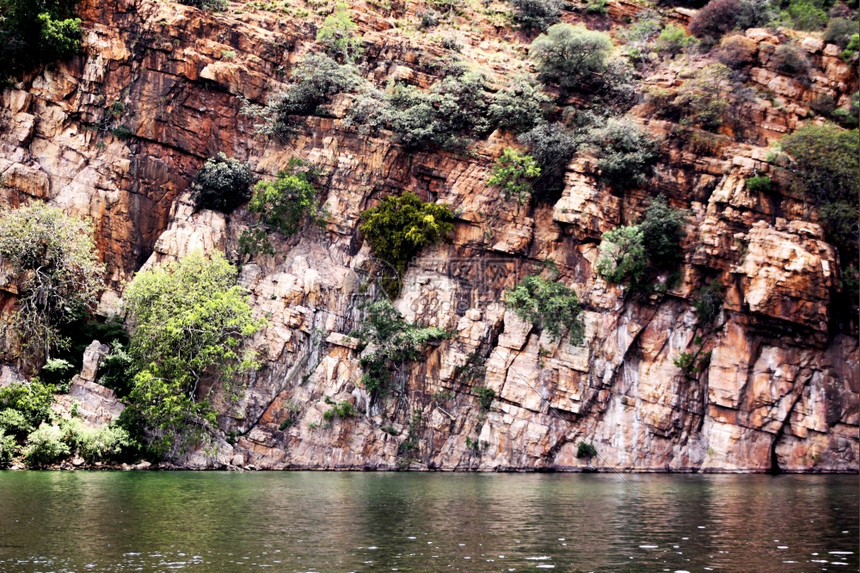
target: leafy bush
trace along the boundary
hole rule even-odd
[[[351,62],[361,55],[362,50],[361,39],[355,35],[359,27],[351,20],[349,5],[345,3],[337,3],[333,12],[326,17],[323,24],[316,36],[316,41],[323,45],[327,54],[334,58],[338,58],[347,62]]]
[[[55,462],[71,453],[69,445],[64,442],[64,431],[58,426],[43,423],[34,431],[27,436],[27,445],[23,451],[25,463],[31,467],[42,467]]]
[[[345,419],[355,416],[356,411],[352,403],[345,400],[335,404],[330,398],[326,397],[326,402],[334,407],[324,412],[323,417],[325,421],[330,422],[335,418]]]
[[[0,433],[5,433],[6,436],[10,436],[14,439],[20,440],[26,437],[28,433],[32,431],[34,427],[27,419],[22,412],[12,408],[6,408],[0,411]]]
[[[440,241],[453,231],[453,214],[447,205],[422,202],[415,194],[407,192],[400,196],[388,196],[383,198],[377,206],[367,210],[361,214],[362,223],[360,230],[371,245],[376,256],[393,266],[402,278],[409,263],[420,251],[423,247]],[[389,294],[397,294],[400,289],[400,279],[384,285]]]
[[[222,11],[226,9],[228,5],[227,0],[178,0],[182,4],[193,6],[202,9],[212,11]]]
[[[28,383],[13,383],[0,389],[0,411],[13,410],[23,417],[27,426],[34,428],[51,417],[51,406],[53,399],[53,387],[41,383],[37,378]],[[11,428],[11,422],[13,415],[9,414],[7,420],[10,424],[7,428]],[[15,422],[16,429],[25,427]]]
[[[860,189],[860,132],[856,129],[849,131],[830,124],[822,126],[805,126],[780,140],[780,146],[793,160],[789,168],[794,189],[813,201],[819,208],[819,217],[830,239],[842,252],[847,264],[856,257],[858,238],[858,221],[860,217],[857,189]]]
[[[661,32],[660,14],[652,10],[643,10],[637,16],[635,22],[631,23],[629,27],[621,31],[620,34],[623,40],[627,55],[634,60],[638,60],[643,62],[648,61],[648,57],[653,47],[653,43]]]
[[[608,59],[612,46],[609,36],[605,33],[588,30],[584,27],[562,23],[551,26],[546,32],[534,40],[530,49],[530,56],[536,60],[538,69],[544,79],[554,82],[565,88],[582,88],[598,83],[601,75],[606,71]]]
[[[838,45],[841,48],[845,49],[851,40],[852,35],[857,35],[858,23],[846,18],[832,18],[828,23],[824,35],[825,42]]]
[[[697,71],[694,77],[684,82],[671,104],[679,113],[693,123],[708,131],[716,131],[724,122],[728,113],[730,100],[727,94],[733,93],[733,86],[731,80],[731,72],[724,64],[710,64]]]
[[[615,188],[622,189],[642,184],[646,181],[648,173],[657,160],[660,142],[656,137],[647,134],[630,118],[610,118],[602,126],[593,128],[585,135],[585,140],[598,159],[599,178]]]
[[[129,352],[137,371],[129,397],[126,419],[162,434],[161,448],[169,446],[191,422],[203,428],[214,422],[208,403],[196,396],[202,380],[211,388],[219,381],[234,387],[240,375],[256,368],[255,354],[247,345],[249,338],[261,328],[265,321],[254,319],[244,290],[236,284],[236,269],[218,252],[208,258],[196,251],[177,263],[169,262],[138,274],[125,290],[124,299],[132,328]]]
[[[662,30],[656,40],[656,50],[673,56],[678,55],[694,42],[694,38],[688,35],[683,27],[675,25],[670,23]]]
[[[530,130],[541,121],[545,114],[544,108],[550,104],[552,100],[540,90],[541,86],[528,77],[519,77],[512,80],[505,89],[495,94],[488,108],[488,113],[491,124],[496,127],[518,133]]]
[[[362,355],[360,362],[365,372],[361,380],[368,391],[374,396],[383,395],[387,390],[391,381],[392,373],[408,362],[420,359],[424,350],[429,343],[451,338],[452,333],[438,327],[424,327],[416,323],[410,323],[403,320],[401,315],[389,300],[383,299],[366,306],[366,317],[357,333],[363,344],[370,344],[369,350]]]
[[[577,458],[584,458],[589,459],[597,455],[597,451],[595,447],[590,443],[580,442],[577,449]]]
[[[11,462],[11,461],[17,453],[18,449],[17,442],[14,435],[6,435],[1,427],[0,429],[0,467]]]
[[[294,167],[301,163],[294,163],[291,169],[279,172],[274,182],[259,181],[254,188],[254,195],[248,206],[249,212],[259,214],[264,224],[271,229],[287,237],[292,236],[300,230],[302,224],[306,217],[315,218],[319,210],[316,190],[310,180],[312,176],[307,172],[296,172]]]
[[[60,334],[61,325],[70,321],[78,314],[94,308],[101,288],[104,266],[98,262],[96,251],[92,238],[94,230],[91,224],[83,219],[64,213],[61,209],[37,201],[28,206],[13,210],[3,209],[0,213],[0,252],[8,273],[16,278],[18,291],[17,309],[8,326],[7,341],[10,350],[17,348],[23,357],[40,356],[47,360],[52,352],[67,346],[69,341]]]
[[[548,169],[555,165],[566,167],[578,148],[579,142],[574,132],[568,129],[561,123],[553,123],[541,122],[529,131],[519,136],[518,141],[526,145],[530,153],[544,170]]]
[[[705,328],[710,327],[714,322],[718,316],[723,305],[724,287],[718,280],[712,280],[700,289],[697,297],[693,302],[694,309],[700,325]]]
[[[485,387],[476,387],[475,391],[479,399],[482,411],[486,412],[491,408],[492,403],[496,397],[496,393],[493,389]]]
[[[773,55],[773,60],[775,61],[777,70],[783,73],[793,75],[800,75],[804,74],[809,70],[810,64],[802,50],[797,46],[793,44],[780,44],[776,49]]]
[[[563,0],[511,0],[514,10],[514,18],[524,29],[532,29],[542,31],[558,21],[561,16],[561,12],[565,4]]]
[[[735,18],[735,28],[739,30],[745,30],[751,28],[763,27],[778,17],[778,10],[773,0],[739,0],[738,5],[738,11]]]
[[[193,195],[198,209],[211,209],[225,213],[229,213],[250,199],[250,186],[257,180],[251,170],[250,165],[228,157],[223,152],[207,160],[202,168],[195,176],[192,186]]]
[[[258,129],[262,133],[276,135],[280,137],[288,137],[293,131],[291,116],[305,116],[320,112],[319,107],[328,102],[333,95],[352,91],[363,83],[354,65],[348,64],[340,64],[327,55],[313,53],[305,56],[294,68],[288,88],[271,99],[264,110],[252,112],[261,116],[266,120]]]
[[[771,191],[772,187],[772,179],[768,176],[754,176],[746,180],[746,189],[752,193],[767,193]]]
[[[580,317],[581,309],[578,299],[574,291],[558,282],[548,280],[536,275],[524,277],[515,288],[507,292],[505,297],[506,303],[520,318],[539,326],[554,339],[560,339],[565,328],[569,333],[569,339],[572,344],[581,344],[584,336],[584,326]]]
[[[73,452],[77,453],[88,463],[111,461],[119,459],[134,445],[129,433],[123,428],[115,426],[107,426],[103,428],[92,428],[83,424],[79,418],[64,419],[60,426],[63,432],[63,438]]]
[[[827,13],[821,6],[819,2],[807,0],[791,0],[785,12],[792,23],[792,27],[798,30],[814,31],[819,30],[827,23],[828,19]]]
[[[708,4],[697,12],[690,22],[689,27],[690,32],[707,44],[713,45],[718,42],[721,37],[733,29],[736,23],[736,18],[740,10],[739,0],[711,0]]]
[[[489,186],[501,188],[502,196],[505,200],[515,199],[521,204],[527,202],[531,194],[532,189],[530,181],[541,175],[541,169],[534,158],[528,155],[524,155],[512,148],[506,147],[501,156],[497,158],[492,169],[492,175],[488,181]]]
[[[0,5],[0,43],[4,47],[0,52],[0,81],[42,64],[71,57],[80,50],[82,30],[80,18],[72,18],[76,0],[4,0]]]
[[[642,230],[636,225],[619,227],[610,231],[603,233],[597,268],[598,275],[608,282],[617,284],[629,282],[636,286],[640,284],[646,271],[647,263],[643,234]]]
[[[665,198],[661,195],[651,201],[649,205],[645,210],[643,218],[638,227],[642,233],[642,244],[650,264],[657,269],[674,269],[683,259],[680,243],[685,235],[684,227],[689,215],[687,211],[675,209],[668,205]]]
[[[850,37],[849,42],[846,47],[841,53],[841,57],[845,62],[849,62],[854,60],[855,56],[860,50],[860,33],[855,33]]]

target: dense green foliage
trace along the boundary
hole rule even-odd
[[[389,389],[393,373],[397,372],[405,363],[421,359],[424,350],[429,343],[443,340],[451,337],[452,333],[438,327],[425,327],[421,325],[404,321],[401,315],[389,300],[385,299],[368,304],[366,308],[366,317],[356,334],[364,345],[368,345],[367,350],[362,354],[361,363],[364,373],[361,381],[373,396],[381,396]]]
[[[405,274],[408,264],[420,251],[423,247],[440,241],[453,231],[453,214],[447,205],[422,202],[415,194],[406,192],[401,196],[385,196],[376,207],[364,211],[361,215],[363,222],[360,229],[373,248],[374,254],[394,268],[400,276],[384,286],[392,296],[400,291],[400,278]]]
[[[77,0],[0,0],[0,72],[0,81],[42,64],[71,57],[80,49],[82,32],[80,19],[72,17]]]
[[[289,170],[278,172],[276,180],[271,182],[261,181],[254,188],[254,195],[248,206],[249,212],[259,215],[262,225],[269,231],[275,231],[286,237],[292,236],[299,231],[306,218],[317,219],[319,208],[316,190],[312,183],[313,171],[298,171],[294,168],[301,164],[294,162]],[[255,227],[244,233],[240,239],[240,248],[244,253],[262,252],[272,252],[265,233],[258,235],[259,228]]]
[[[825,42],[835,44],[842,48],[846,48],[851,40],[852,35],[858,35],[858,23],[846,18],[837,17],[830,19],[824,34],[824,38]]]
[[[351,19],[349,5],[345,3],[337,3],[332,13],[326,17],[323,25],[317,33],[316,40],[323,45],[327,54],[332,57],[347,62],[351,62],[361,55],[362,48],[361,40],[356,34],[358,27]]]
[[[263,110],[247,110],[263,117],[265,121],[259,128],[262,133],[271,134],[281,137],[289,137],[293,132],[293,124],[290,116],[325,115],[325,111],[319,107],[330,101],[335,94],[352,91],[362,83],[356,67],[350,63],[340,64],[326,54],[311,53],[303,57],[293,70],[290,84],[286,90],[274,96]]]
[[[557,166],[565,168],[579,146],[579,141],[575,133],[560,122],[553,123],[541,122],[529,131],[520,135],[518,140],[529,148],[530,153],[544,170]]]
[[[540,91],[542,86],[530,77],[523,76],[514,79],[508,83],[505,89],[496,93],[489,105],[488,112],[491,124],[495,127],[518,133],[530,130],[542,120],[548,107],[552,100],[547,95]]]
[[[514,18],[524,29],[533,29],[543,31],[560,19],[562,10],[565,4],[564,0],[510,0],[514,10]]]
[[[87,312],[95,306],[98,294],[102,287],[103,265],[99,263],[92,238],[94,229],[88,222],[39,201],[28,206],[0,212],[0,254],[9,271],[17,278],[18,293],[17,308],[6,330],[7,351],[18,348],[23,357],[40,356],[46,360],[57,350],[68,345],[69,339],[61,335],[61,327],[83,312]]]
[[[7,435],[22,437],[37,427],[43,422],[50,419],[54,388],[52,386],[41,383],[37,378],[28,383],[14,383],[0,389],[0,430],[4,430]]]
[[[598,160],[599,178],[618,190],[638,185],[644,184],[651,169],[657,160],[660,141],[650,134],[645,133],[637,123],[627,118],[610,118],[600,126],[590,130],[585,139]]]
[[[582,458],[589,459],[597,455],[597,451],[595,447],[590,443],[584,442],[579,442],[577,449],[576,457],[582,459]]]
[[[725,95],[732,92],[734,87],[731,81],[731,70],[723,64],[714,63],[706,66],[697,71],[693,77],[684,82],[669,107],[670,111],[690,123],[708,131],[716,131],[726,120],[731,101]]]
[[[524,155],[512,148],[506,147],[501,156],[497,158],[492,169],[492,174],[488,182],[488,186],[501,188],[502,197],[506,200],[515,199],[521,204],[527,202],[531,195],[532,189],[530,182],[541,174],[540,167],[534,158],[528,155]]]
[[[228,157],[223,153],[219,153],[216,157],[210,158],[196,175],[192,184],[192,189],[198,209],[211,209],[225,213],[229,213],[250,199],[250,186],[257,180],[251,170],[250,165]]]
[[[793,160],[789,168],[793,187],[818,206],[820,219],[829,237],[847,259],[844,263],[853,262],[857,255],[859,209],[858,211],[858,190],[860,186],[860,132],[856,129],[849,131],[833,125],[805,126],[780,140],[780,146]]]
[[[667,204],[665,198],[661,195],[650,202],[638,227],[642,232],[642,243],[650,264],[655,268],[663,270],[675,269],[684,257],[679,244],[685,235],[684,227],[689,214],[685,211],[674,209]]]
[[[618,227],[603,234],[600,252],[600,257],[597,264],[597,271],[600,277],[609,282],[618,284],[628,282],[637,285],[642,281],[647,267],[647,261],[644,247],[642,230],[636,225]]]
[[[556,281],[548,280],[536,275],[531,275],[522,279],[516,287],[506,293],[505,302],[521,318],[539,326],[554,339],[560,339],[565,329],[569,332],[569,339],[572,344],[581,344],[584,333],[584,326],[580,317],[581,309],[576,293],[571,289]]]
[[[256,368],[255,354],[248,347],[247,340],[262,327],[264,321],[253,318],[244,290],[236,284],[236,270],[219,252],[208,258],[197,252],[187,256],[177,263],[166,263],[138,274],[126,289],[124,298],[132,330],[128,352],[137,373],[130,393],[126,419],[143,426],[161,440],[156,444],[162,448],[172,446],[190,424],[204,429],[214,422],[213,414],[205,397],[198,396],[199,387],[212,388],[221,381],[233,392],[240,375]]]
[[[772,187],[772,179],[768,176],[755,176],[747,179],[745,183],[746,189],[753,193],[767,193],[771,191]]]
[[[618,284],[628,283],[634,291],[646,286],[646,278],[650,272],[672,270],[682,262],[683,256],[679,242],[686,236],[684,228],[688,216],[688,212],[671,208],[663,197],[659,196],[651,201],[644,213],[642,220],[636,225],[623,226],[604,233],[600,256],[597,265],[597,272],[606,281]]]
[[[561,23],[552,26],[544,33],[534,40],[530,48],[530,56],[536,60],[538,69],[544,79],[556,83],[565,88],[578,89],[599,83],[600,76],[607,70],[609,54],[612,46],[609,36],[601,32],[588,30],[584,27]]]

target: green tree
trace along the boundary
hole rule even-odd
[[[532,189],[530,181],[540,176],[541,170],[536,160],[529,155],[525,155],[512,148],[506,147],[501,156],[497,158],[492,169],[492,174],[488,182],[488,186],[501,188],[502,195],[505,200],[515,199],[521,204],[527,202],[531,194]]]
[[[590,130],[584,139],[598,159],[599,178],[608,183],[616,190],[644,184],[651,169],[657,161],[660,139],[645,133],[633,120],[626,118],[610,118],[601,125]]]
[[[447,205],[422,202],[417,195],[408,192],[400,196],[385,196],[376,207],[364,211],[361,215],[363,222],[360,229],[373,248],[375,255],[395,268],[400,278],[405,274],[408,264],[420,251],[424,246],[440,241],[453,231],[453,214]],[[396,278],[383,286],[390,295],[396,295],[400,289],[400,279]]]
[[[599,258],[597,264],[597,273],[606,281],[617,284],[627,282],[633,283],[634,287],[640,283],[646,270],[647,263],[642,231],[637,225],[619,227],[603,234]]]
[[[222,11],[226,9],[228,5],[227,0],[178,0],[181,4],[193,6],[202,9],[212,11]]]
[[[61,209],[38,202],[13,210],[0,210],[0,255],[8,271],[17,281],[18,297],[15,311],[8,325],[7,336],[8,349],[19,348],[21,358],[40,356],[47,361],[53,351],[65,347],[69,341],[60,332],[61,327],[83,311],[90,311],[97,302],[97,296],[102,288],[103,265],[98,262],[91,224],[83,219],[65,214]]]
[[[848,259],[845,263],[851,262],[856,257],[858,240],[858,223],[860,216],[858,193],[860,186],[860,132],[856,129],[848,131],[828,123],[823,126],[805,126],[780,140],[779,144],[792,160],[789,169],[793,188],[818,206],[820,219],[830,239]]]
[[[251,170],[250,165],[228,157],[223,153],[218,153],[216,157],[209,158],[196,175],[192,184],[192,190],[198,208],[215,210],[228,214],[251,198],[250,187],[257,180]]]
[[[674,209],[668,205],[664,197],[660,195],[651,202],[645,211],[643,219],[638,226],[642,233],[642,244],[647,255],[649,262],[658,269],[674,269],[683,260],[683,253],[680,246],[680,242],[686,234],[684,228],[688,215],[687,211]]]
[[[307,173],[295,173],[291,171],[280,171],[275,181],[270,182],[264,181],[258,182],[254,189],[254,195],[248,207],[249,212],[260,214],[263,221],[266,225],[285,236],[291,236],[298,232],[304,219],[308,216],[315,217],[319,211],[316,190],[310,181]]]
[[[542,31],[551,25],[557,22],[561,16],[561,11],[565,4],[563,0],[511,0],[514,10],[514,19],[525,29],[534,29]]]
[[[536,275],[526,277],[513,289],[507,292],[505,297],[507,305],[522,319],[540,326],[554,339],[560,339],[566,328],[572,344],[582,344],[584,328],[581,318],[581,308],[575,292],[561,283],[545,279]]]
[[[599,83],[600,76],[607,70],[609,54],[612,46],[609,36],[605,33],[587,30],[584,26],[574,26],[564,23],[552,25],[546,32],[534,40],[530,49],[530,55],[537,61],[538,69],[544,79],[558,83],[562,87],[575,89],[585,87]]]
[[[77,0],[0,0],[0,44],[3,48],[0,52],[0,80],[45,63],[71,57],[80,50],[82,29],[80,19],[72,17]]]
[[[175,444],[174,440],[190,425],[205,429],[214,423],[214,415],[205,396],[198,396],[201,386],[214,390],[218,382],[224,383],[231,392],[236,390],[236,383],[240,376],[257,368],[255,353],[249,348],[248,341],[264,324],[265,320],[253,318],[244,289],[236,284],[236,269],[219,252],[207,257],[196,251],[176,263],[170,262],[139,273],[126,289],[124,297],[131,333],[128,352],[136,372],[129,397],[130,411],[127,417],[152,432],[157,439],[156,445],[162,449]]]
[[[361,55],[362,50],[361,39],[355,35],[359,27],[351,20],[349,5],[345,3],[337,3],[333,12],[325,18],[323,25],[317,33],[316,40],[323,45],[327,54],[334,58],[347,62],[351,62]]]

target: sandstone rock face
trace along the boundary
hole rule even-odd
[[[856,71],[842,69],[826,47],[805,39],[802,45],[818,67],[809,84],[777,74],[769,55],[780,39],[764,30],[748,30],[751,82],[771,90],[774,102],[758,99],[747,105],[756,121],[747,144],[720,138],[705,146],[668,138],[649,188],[618,195],[597,184],[594,161],[580,154],[568,165],[563,192],[549,204],[508,205],[486,183],[493,160],[513,139],[497,132],[465,154],[429,150],[405,151],[384,133],[372,138],[342,126],[350,96],[336,98],[327,117],[307,117],[287,144],[257,136],[237,96],[263,103],[313,40],[313,27],[263,11],[235,10],[214,14],[159,0],[83,1],[86,54],[3,91],[0,104],[0,201],[10,206],[43,199],[95,220],[97,245],[111,280],[99,311],[110,315],[133,272],[199,250],[221,250],[238,261],[238,238],[252,220],[243,208],[228,215],[195,209],[187,186],[206,158],[220,151],[251,163],[261,177],[272,177],[297,156],[323,169],[322,193],[330,218],[324,228],[309,226],[289,241],[276,241],[276,256],[259,256],[242,265],[239,280],[267,325],[254,342],[267,359],[238,404],[216,397],[220,425],[231,432],[178,462],[186,467],[324,468],[349,469],[732,471],[858,471],[859,382],[857,333],[835,329],[834,293],[839,294],[839,259],[804,204],[792,195],[749,193],[745,178],[770,172],[768,144],[806,119],[809,102],[823,94],[838,100],[857,87]],[[361,383],[360,347],[350,334],[361,325],[364,303],[379,294],[372,252],[357,231],[360,213],[386,194],[408,190],[457,208],[453,242],[425,249],[409,268],[396,306],[405,317],[457,333],[399,372],[387,397],[373,399]],[[690,211],[679,281],[663,275],[663,290],[638,297],[601,280],[594,271],[602,232],[636,220],[656,192]],[[577,292],[584,307],[585,342],[554,340],[504,307],[504,294],[524,276],[544,271],[547,259],[558,267],[558,280]],[[445,54],[438,46],[412,45],[370,7],[358,18],[370,64],[366,75],[379,85],[403,77],[425,88],[435,80],[427,59]],[[504,36],[483,38],[463,32],[464,57],[484,63],[500,83],[519,65],[494,53]],[[91,362],[72,387],[75,395],[94,405],[88,415],[105,421],[115,416]],[[725,286],[725,305],[713,324],[700,324],[693,307],[702,287],[714,278]],[[326,420],[329,402],[352,402],[358,415]],[[683,351],[699,359],[695,373],[675,365]],[[674,126],[648,120],[648,130],[668,137]],[[624,1],[611,9],[629,16],[640,8]],[[576,457],[582,442],[594,445],[596,457]],[[14,367],[2,366],[2,380],[15,380]],[[673,85],[671,73],[653,85]]]

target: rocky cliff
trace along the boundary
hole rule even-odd
[[[205,159],[220,151],[249,162],[261,176],[272,176],[297,156],[322,168],[328,225],[278,245],[278,255],[257,257],[242,266],[240,280],[268,325],[255,341],[267,358],[240,402],[219,404],[224,435],[208,453],[192,453],[179,462],[188,467],[510,470],[765,471],[857,471],[860,461],[857,317],[834,316],[841,263],[808,205],[788,192],[751,193],[745,178],[772,170],[766,159],[771,142],[814,118],[809,105],[825,94],[841,105],[857,87],[857,72],[839,58],[837,50],[811,35],[798,38],[815,71],[805,83],[779,73],[771,56],[784,37],[754,29],[741,36],[749,54],[748,85],[760,90],[742,103],[748,122],[743,138],[727,132],[703,141],[679,136],[676,125],[656,117],[653,102],[643,101],[631,111],[652,134],[665,136],[658,165],[647,186],[619,195],[597,183],[593,159],[579,154],[566,168],[563,192],[551,202],[499,207],[498,190],[486,186],[493,160],[513,138],[498,131],[466,153],[402,149],[385,133],[370,138],[342,125],[351,96],[337,97],[327,117],[308,117],[293,140],[283,142],[257,135],[239,97],[262,103],[282,86],[285,73],[309,49],[322,16],[281,12],[277,4],[231,2],[228,11],[215,14],[161,0],[82,0],[80,10],[85,30],[84,55],[27,77],[0,95],[0,200],[10,206],[43,199],[95,221],[98,250],[110,277],[99,312],[112,313],[126,283],[140,267],[194,251],[219,249],[235,257],[239,235],[250,223],[243,208],[229,215],[194,210],[188,184]],[[358,350],[348,336],[361,317],[372,253],[358,231],[359,214],[384,195],[407,191],[457,208],[453,242],[425,249],[409,268],[396,306],[406,318],[457,331],[397,377],[397,390],[372,403],[362,384]],[[605,283],[594,271],[602,232],[637,219],[650,197],[660,193],[690,212],[680,281],[648,297],[631,297],[622,287]],[[437,43],[404,31],[402,23],[417,19],[414,3],[355,3],[351,5],[366,50],[365,75],[380,87],[390,78],[405,78],[425,87],[433,81],[431,61],[449,56]],[[559,267],[559,281],[574,289],[585,307],[585,343],[578,346],[552,339],[504,308],[504,292],[549,258]],[[499,84],[526,64],[524,34],[487,22],[477,3],[457,20],[462,60],[480,65]],[[702,285],[717,277],[727,286],[725,303],[712,333],[704,337],[691,303]],[[646,88],[678,86],[685,71],[672,63],[642,78]],[[686,374],[672,359],[698,346],[711,357],[700,373]],[[616,1],[599,25],[613,30],[642,6]],[[326,398],[352,402],[361,415],[325,422]],[[598,453],[590,459],[576,457],[579,443],[590,442]],[[484,409],[478,387],[493,389],[496,398]],[[683,24],[689,15],[682,9],[668,14]],[[564,19],[578,22],[580,15],[565,11]],[[705,65],[692,56],[686,67]]]

